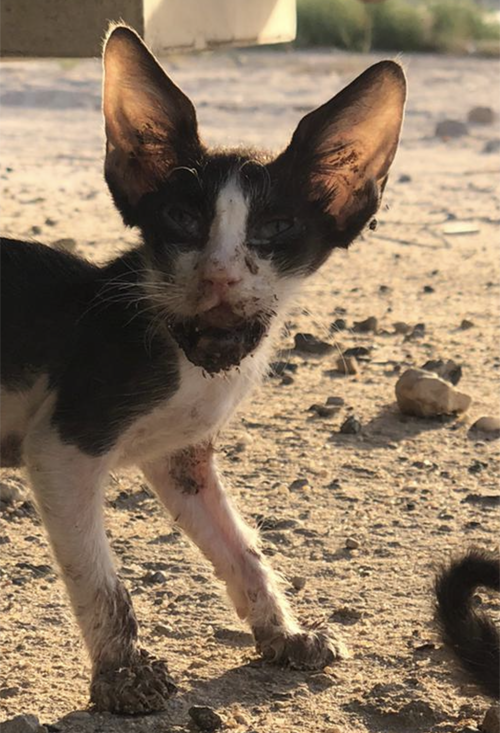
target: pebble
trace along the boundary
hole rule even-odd
[[[155,625],[153,629],[153,633],[155,636],[159,636],[168,637],[172,636],[172,628],[166,625],[160,623]]]
[[[406,174],[401,174],[398,179],[398,183],[408,183],[412,181],[412,177],[410,175]]]
[[[295,373],[298,367],[297,364],[292,363],[288,361],[280,360],[271,363],[269,368],[271,376],[283,376],[285,373],[290,372]]]
[[[6,504],[13,504],[26,500],[26,493],[22,482],[12,479],[0,482],[0,502]]]
[[[421,338],[425,335],[426,327],[424,323],[417,323],[413,328],[410,333],[406,334],[405,339],[403,340],[407,341],[412,340],[417,338]]]
[[[342,318],[337,319],[331,323],[329,329],[331,333],[335,333],[341,331],[346,330],[347,326],[347,324],[346,320]]]
[[[500,418],[492,416],[483,416],[477,420],[471,427],[470,430],[476,432],[480,432],[487,433],[491,437],[500,437]]]
[[[27,715],[23,714],[7,720],[0,725],[0,729],[1,733],[47,733],[47,728],[41,725],[37,717],[33,715]]]
[[[363,361],[369,361],[371,358],[371,348],[366,347],[362,346],[357,346],[346,349],[343,353],[343,357],[354,357],[358,360]]]
[[[493,139],[486,142],[483,148],[483,153],[488,154],[495,153],[500,151],[500,139]]]
[[[350,415],[344,422],[340,428],[340,433],[347,434],[357,434],[361,432],[362,427],[360,421],[354,415]]]
[[[309,483],[307,479],[302,479],[298,478],[300,479],[295,479],[288,487],[289,491],[291,491],[291,492],[304,489]]]
[[[161,571],[149,571],[143,576],[142,580],[144,583],[151,584],[156,584],[165,583],[167,579],[166,575]]]
[[[360,322],[354,322],[353,326],[353,330],[358,333],[367,333],[371,332],[376,333],[378,330],[378,320],[375,316],[371,316]]]
[[[473,124],[490,125],[494,123],[496,118],[495,112],[491,107],[485,106],[476,106],[469,111],[468,116],[468,122]]]
[[[207,706],[201,706],[195,705],[190,708],[188,712],[189,716],[201,731],[205,731],[208,733],[221,729],[223,724],[222,718],[211,708]]]
[[[304,576],[294,576],[291,580],[291,584],[293,588],[297,591],[300,591],[305,587],[307,580]]]
[[[435,132],[435,136],[443,139],[456,138],[461,137],[468,134],[468,129],[466,124],[458,120],[446,119],[437,124]]]
[[[334,346],[320,339],[309,333],[296,333],[294,340],[294,350],[304,353],[322,356],[330,353],[334,348]]]
[[[479,729],[483,733],[500,733],[500,713],[499,709],[497,705],[493,705],[488,709],[482,722]]]
[[[12,697],[14,697],[18,695],[20,691],[19,687],[14,686],[12,687],[7,687],[0,689],[0,699],[6,699]]]
[[[412,326],[405,322],[400,321],[393,323],[394,333],[399,334],[405,335],[411,332],[412,328]]]
[[[338,357],[336,361],[336,368],[339,373],[346,375],[355,375],[359,373],[359,368],[357,360],[354,356],[343,356]]]
[[[471,321],[467,319],[463,319],[461,322],[460,327],[461,330],[468,330],[474,327],[475,326],[474,322]]]
[[[329,396],[326,401],[326,405],[331,406],[329,405],[341,407],[345,404],[345,402],[344,398],[337,396]]]
[[[346,539],[345,543],[345,547],[350,550],[359,549],[360,545],[359,541],[354,538],[350,537]]]
[[[60,238],[62,239],[55,240],[52,245],[55,249],[61,250],[72,253],[76,251],[77,244],[76,240],[72,238]]]
[[[447,382],[439,377],[422,369],[410,368],[404,372],[397,382],[395,389],[398,405],[402,413],[409,415],[427,418],[442,415],[453,415],[465,412],[469,407],[472,401],[470,396],[457,390]]]
[[[451,359],[445,360],[440,359],[436,360],[429,360],[420,368],[427,371],[436,373],[440,377],[446,381],[456,386],[462,377],[462,367]]]
[[[314,413],[319,417],[323,418],[327,418],[331,417],[335,415],[340,411],[340,407],[333,405],[312,404],[307,410]]]

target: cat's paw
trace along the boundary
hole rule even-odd
[[[265,660],[278,664],[289,666],[295,669],[320,670],[336,661],[348,657],[348,652],[343,642],[329,630],[306,630],[296,633],[279,635],[257,644],[257,650]]]
[[[154,657],[144,650],[138,650],[129,665],[97,672],[93,678],[90,691],[90,700],[96,710],[102,712],[110,712],[118,714],[141,714],[157,712],[165,709],[169,698],[175,693],[177,689],[169,674],[166,663]]]

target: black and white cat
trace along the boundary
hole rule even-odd
[[[335,247],[347,247],[377,211],[399,139],[405,99],[405,77],[400,65],[386,60],[371,67],[335,97],[302,119],[285,151],[276,157],[249,150],[208,150],[199,139],[194,105],[166,75],[135,32],[119,25],[109,33],[104,54],[104,111],[107,137],[105,177],[125,223],[141,231],[142,245],[102,267],[35,243],[2,241],[2,465],[25,466],[92,662],[91,700],[98,709],[127,713],[161,710],[175,689],[164,664],[137,647],[137,624],[128,593],[118,578],[103,525],[103,493],[110,470],[129,465],[139,466],[162,503],[213,564],[241,618],[249,622],[259,652],[268,660],[303,668],[320,669],[342,654],[343,646],[326,631],[301,629],[258,547],[257,533],[243,522],[226,496],[211,447],[219,431],[268,366],[274,336],[280,329],[288,304],[303,281],[325,261]]]

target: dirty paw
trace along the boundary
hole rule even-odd
[[[139,650],[128,665],[113,669],[105,669],[96,673],[91,684],[90,699],[96,710],[124,714],[141,714],[157,712],[165,709],[168,699],[175,693],[177,688],[170,677],[166,663],[157,659],[144,650]]]
[[[289,666],[295,669],[306,669],[315,670],[322,669],[337,660],[348,656],[347,650],[343,642],[329,631],[325,630],[317,630],[313,631],[303,631],[288,635],[280,635],[257,644],[257,649],[267,661]]]

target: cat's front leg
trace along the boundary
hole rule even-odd
[[[26,439],[24,456],[41,516],[47,532],[92,663],[91,701],[98,710],[129,714],[151,712],[164,709],[167,700],[176,689],[164,664],[137,647],[137,623],[129,594],[117,576],[103,521],[103,487],[108,476],[109,459],[90,457],[74,446],[64,444],[47,420],[42,421]]]
[[[346,653],[343,644],[328,631],[303,629],[297,622],[270,566],[259,549],[257,532],[248,526],[234,508],[225,493],[215,465],[212,446],[206,444],[187,449],[175,455],[143,466],[146,477],[179,526],[187,533],[213,565],[217,576],[224,581],[239,616],[248,621],[252,629],[258,650],[266,659],[298,668],[321,669]]]

